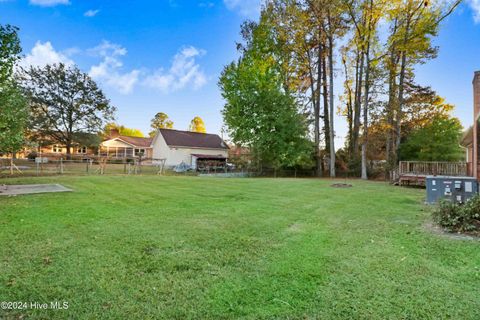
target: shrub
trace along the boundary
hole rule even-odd
[[[463,223],[462,225],[463,231],[480,231],[480,195],[476,195],[476,196],[466,202],[462,209],[463,215]]]
[[[458,228],[461,224],[460,217],[461,205],[445,200],[440,200],[437,206],[433,212],[433,219],[436,223],[450,231],[453,231]]]
[[[464,204],[458,204],[445,200],[441,200],[433,213],[433,218],[436,223],[452,232],[472,232],[476,233],[480,232],[480,195],[476,195]]]

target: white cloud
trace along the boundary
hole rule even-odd
[[[260,13],[261,5],[262,0],[223,0],[224,3],[226,7],[230,10],[234,11],[238,11],[241,15],[251,17],[251,16],[255,16],[256,17]]]
[[[101,10],[96,9],[98,10],[89,10],[84,13],[84,16],[87,17],[93,17],[97,15],[100,11]]]
[[[42,67],[48,64],[61,63],[68,65],[72,65],[75,63],[67,56],[69,55],[55,50],[52,45],[49,41],[43,43],[38,40],[35,45],[29,54],[27,54],[25,58],[21,60],[20,65],[21,67],[37,66]]]
[[[157,69],[154,73],[146,77],[143,83],[146,87],[157,89],[166,92],[176,91],[184,88],[190,85],[195,89],[202,87],[207,81],[206,77],[204,73],[196,62],[196,57],[199,57],[207,53],[203,50],[190,46],[184,48],[174,56],[172,64],[168,70],[161,68]]]
[[[29,3],[33,5],[44,6],[44,7],[60,5],[66,5],[70,4],[70,1],[68,0],[30,0]]]
[[[480,0],[468,0],[467,2],[474,14],[474,19],[475,23],[480,23]]]
[[[68,48],[62,51],[56,51],[49,41],[45,42],[38,41],[28,54],[20,62],[20,66],[26,68],[31,65],[43,67],[48,64],[63,63],[69,66],[76,64],[71,57],[81,53],[95,57],[100,61],[90,67],[88,73],[93,79],[103,84],[116,90],[122,94],[130,94],[138,84],[148,88],[159,90],[165,93],[171,92],[186,88],[190,88],[197,89],[204,86],[208,79],[195,59],[204,55],[205,51],[192,46],[184,47],[173,57],[171,65],[168,69],[159,68],[154,71],[146,69],[136,69],[126,70],[122,60],[127,54],[127,50],[120,45],[103,40],[100,44],[93,48],[86,50],[81,50],[76,47]]]
[[[134,70],[122,73],[123,63],[120,58],[127,54],[127,50],[119,45],[111,43],[107,41],[103,41],[101,44],[94,48],[89,50],[90,54],[101,57],[102,61],[98,64],[91,67],[89,73],[92,78],[114,88],[123,94],[131,93],[134,87],[139,80],[140,72],[139,70]]]

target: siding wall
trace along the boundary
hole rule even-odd
[[[170,148],[166,143],[162,135],[158,133],[153,142],[153,159],[159,159],[166,158],[166,163],[164,164],[168,167],[172,167],[177,165],[181,163],[182,161],[189,165],[192,165],[192,154],[220,155],[228,158],[228,150],[224,149],[214,149],[194,148],[174,147]]]

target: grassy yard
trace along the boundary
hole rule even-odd
[[[424,190],[391,187],[384,183],[353,181],[354,188],[344,189],[332,188],[329,180],[301,179],[223,179],[188,177],[130,176],[86,176],[2,180],[7,183],[58,182],[74,189],[74,193],[31,195],[0,199],[0,301],[21,301],[45,303],[52,301],[68,301],[69,310],[52,310],[0,311],[0,318],[57,319],[179,319],[258,318],[384,319],[480,319],[480,241],[456,240],[429,232],[422,226],[429,218],[429,212],[423,204]]]

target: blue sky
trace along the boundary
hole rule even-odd
[[[239,32],[241,22],[247,18],[257,18],[260,0],[124,0],[120,1],[66,0],[0,0],[1,24],[9,23],[20,27],[20,35],[25,56],[24,64],[42,64],[62,61],[68,63],[74,63],[97,80],[112,103],[118,108],[117,122],[126,126],[140,129],[146,134],[149,130],[150,120],[156,112],[165,111],[174,122],[175,129],[187,129],[190,121],[194,116],[202,116],[209,132],[220,133],[222,122],[221,111],[223,104],[217,85],[219,75],[224,65],[237,58],[235,42],[240,40]],[[480,0],[467,0],[457,11],[444,22],[435,43],[440,49],[438,58],[418,67],[417,80],[419,84],[431,86],[450,103],[457,105],[455,113],[466,127],[472,123],[472,89],[471,82],[474,70],[480,70]],[[344,118],[336,117],[337,148],[342,146],[346,130]],[[341,93],[342,89],[338,84],[336,90],[337,95]]]

